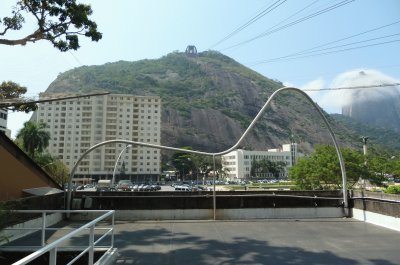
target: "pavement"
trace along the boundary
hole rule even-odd
[[[117,221],[115,225],[114,247],[118,247],[118,254],[113,264],[117,265],[126,264],[135,264],[148,265],[152,264],[175,265],[206,265],[210,264],[219,265],[241,264],[246,265],[351,265],[400,265],[400,232],[381,227],[349,218],[329,218],[327,219],[257,219],[237,221],[214,221],[210,220],[176,221]],[[36,234],[12,242],[8,245],[36,245],[41,237]],[[87,234],[71,240],[65,244],[74,246],[83,245],[88,242]],[[53,241],[66,233],[63,229],[49,235],[48,242]],[[63,224],[70,227],[76,227],[77,224]]]
[[[305,264],[310,265],[365,265],[400,265],[400,233],[396,231],[363,222],[344,218],[346,219],[280,220],[209,221],[154,221],[118,222],[116,226],[115,245],[118,249],[119,254],[114,264],[148,264],[181,265],[213,264],[226,265],[230,264],[295,265]]]

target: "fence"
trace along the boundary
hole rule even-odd
[[[104,259],[106,255],[110,255],[114,250],[114,210],[84,210],[72,210],[68,211],[62,210],[48,210],[44,211],[38,210],[17,210],[18,213],[35,214],[41,214],[42,218],[41,227],[13,228],[6,228],[5,230],[9,229],[22,230],[28,230],[34,232],[40,232],[40,246],[15,245],[6,244],[0,247],[0,249],[3,253],[11,251],[23,251],[30,250],[34,252],[23,258],[11,264],[20,265],[27,264],[41,257],[45,254],[49,252],[49,265],[57,265],[58,251],[69,250],[74,250],[76,255],[69,261],[65,264],[74,264],[87,253],[88,259],[87,264],[91,265],[94,264],[94,252],[104,252],[102,256],[99,257],[99,260]],[[53,227],[48,227],[46,222],[49,214],[83,214],[81,213],[102,214],[90,222],[84,224],[77,228]],[[61,230],[73,230],[68,233],[48,244],[46,244],[46,231],[59,231]],[[88,238],[89,239],[87,243],[78,247],[71,244],[73,238],[81,235],[89,230]],[[110,244],[100,245],[107,237],[110,238],[109,243]],[[109,220],[110,218],[112,223],[108,224],[105,221]],[[97,234],[95,239],[95,231],[101,231]],[[69,246],[64,246],[68,243],[69,241]]]

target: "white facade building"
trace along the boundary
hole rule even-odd
[[[5,133],[8,137],[11,137],[11,132],[8,128],[7,130],[7,123],[8,111],[5,109],[1,109],[0,107],[0,131]]]
[[[238,149],[231,152],[227,154],[222,156],[222,166],[228,174],[225,176],[231,180],[242,179],[247,179],[251,177],[250,174],[253,161],[268,160],[274,162],[278,162],[280,161],[286,163],[286,171],[285,173],[287,177],[287,169],[294,165],[297,155],[297,144],[295,143],[282,145],[282,149],[270,149],[267,151],[254,151]]]
[[[161,98],[153,96],[137,96],[121,94],[110,94],[106,95],[42,103],[32,117],[33,121],[46,123],[51,138],[48,149],[49,153],[63,160],[70,170],[83,153],[92,146],[106,140],[122,139],[155,144],[160,144],[161,132]],[[120,164],[125,163],[125,175],[132,180],[148,180],[160,174],[160,150],[156,149],[137,146],[133,146],[126,149],[120,160]],[[88,176],[98,179],[112,176],[117,157],[127,144],[110,144],[101,147],[88,154],[81,162],[74,175],[84,177]],[[120,165],[116,174],[120,173]],[[57,96],[52,93],[52,97]]]

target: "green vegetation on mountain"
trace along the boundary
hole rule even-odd
[[[384,128],[371,125],[357,121],[356,120],[346,116],[338,114],[332,114],[333,119],[343,124],[348,128],[353,131],[355,135],[364,136],[370,137],[369,138],[368,144],[377,146],[376,145],[391,151],[396,151],[400,150],[399,134],[393,130],[389,128]]]
[[[159,95],[162,99],[162,144],[172,146],[192,146],[194,150],[221,151],[230,147],[237,141],[271,94],[283,85],[279,82],[267,78],[218,52],[206,51],[194,56],[188,56],[183,53],[175,52],[158,59],[130,62],[122,61],[96,66],[85,66],[73,69],[59,75],[46,92],[82,92],[107,91],[113,93],[141,95]],[[320,117],[307,101],[297,93],[287,91],[277,97],[250,134],[244,140],[242,147],[260,150],[267,148],[275,148],[293,139],[299,143],[302,151],[309,151],[314,144],[331,144],[331,138]],[[328,117],[342,144],[353,147],[359,138],[340,123]]]

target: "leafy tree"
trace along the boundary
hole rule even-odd
[[[52,179],[63,187],[65,183],[67,183],[69,179],[69,170],[63,161],[53,156],[50,153],[43,151],[43,148],[42,151],[35,151],[33,156],[30,155],[33,160],[51,177],[54,178]],[[24,147],[24,142],[22,137],[17,137],[15,143],[22,149],[26,151]]]
[[[68,168],[64,163],[64,162],[58,159],[56,159],[51,163],[43,166],[43,168],[53,179],[56,182],[62,187],[67,183],[68,183],[69,177],[69,172]]]
[[[256,177],[261,175],[259,174],[271,173],[275,178],[279,178],[279,174],[284,171],[284,169],[286,165],[286,163],[282,161],[278,161],[276,162],[264,159],[265,160],[253,160],[250,172],[250,175]]]
[[[24,127],[18,132],[17,137],[21,139],[23,148],[28,154],[32,158],[34,158],[36,152],[40,152],[39,153],[43,152],[45,148],[49,145],[50,136],[49,132],[45,131],[46,124],[42,123],[36,123],[28,121],[24,123]]]
[[[98,41],[102,38],[102,34],[97,31],[97,24],[88,18],[92,13],[91,5],[79,4],[74,0],[18,0],[10,15],[0,19],[0,44],[7,45],[25,45],[30,42],[35,42],[41,40],[46,40],[52,43],[54,47],[63,52],[67,51],[71,49],[76,50],[80,48],[79,43],[79,36],[84,36],[89,38],[93,41]],[[0,90],[0,100],[9,99],[15,99],[19,98],[26,93],[26,88],[10,81],[1,83]],[[30,14],[37,23],[37,28],[29,34],[12,39],[10,34],[16,35],[11,31],[18,31],[22,29],[25,19]],[[24,111],[27,113],[37,109],[36,104],[30,103],[17,103],[5,108],[15,111]]]
[[[62,160],[56,159],[50,155],[46,153],[42,153],[41,155],[36,155],[34,160],[37,163],[47,172],[47,174],[51,176],[55,182],[57,182],[62,187],[68,182],[69,178],[69,170],[68,168]],[[42,156],[47,157],[47,158],[43,160],[42,159],[41,163],[39,157]],[[46,164],[42,164],[45,160],[49,161],[49,160],[53,162],[51,162]]]
[[[397,160],[393,160],[393,169],[392,173],[394,177],[399,178],[400,176],[400,159],[395,159]]]
[[[20,85],[11,81],[5,81],[1,83],[0,88],[0,99],[1,101],[6,100],[18,99],[19,98],[24,94],[27,92],[27,88]],[[14,105],[3,107],[9,110],[16,111],[23,111],[27,113],[31,111],[33,111],[37,109],[37,105],[33,103],[25,103],[21,104],[12,104]]]
[[[182,180],[184,180],[185,175],[194,170],[195,168],[194,163],[191,159],[191,155],[187,153],[183,152],[177,152],[172,155],[171,161],[172,159],[172,164],[175,168],[180,174]],[[183,147],[183,149],[191,149],[191,147]]]
[[[374,184],[379,184],[387,179],[387,176],[391,175],[395,177],[399,176],[400,170],[400,160],[390,154],[386,152],[374,152],[368,156],[367,160],[367,164],[372,176],[370,181]]]
[[[202,175],[202,177],[206,178],[213,166],[213,162],[211,157],[202,155],[192,154],[191,153],[190,158],[193,163],[194,167],[194,172],[193,172],[196,176],[197,180],[199,175]]]
[[[9,45],[25,45],[30,42],[35,42],[41,40],[46,40],[52,43],[54,47],[64,52],[71,49],[76,50],[79,48],[79,36],[84,36],[89,38],[93,41],[97,41],[102,38],[102,34],[97,31],[97,24],[88,18],[92,13],[91,5],[79,4],[74,0],[18,0],[10,16],[0,19],[0,36],[5,36],[11,32],[21,30],[25,21],[25,16],[30,15],[36,21],[37,25],[36,29],[28,35],[14,39],[0,38],[0,44]]]
[[[123,178],[126,176],[126,166],[124,162],[125,161],[122,161],[122,165],[121,166],[119,174],[120,172],[120,178],[124,179]]]
[[[315,147],[315,152],[308,157],[300,158],[296,163],[289,171],[289,176],[296,184],[299,188],[306,189],[339,189],[342,185],[342,179],[339,161],[334,147],[326,145],[319,145]],[[364,179],[371,179],[371,175],[364,163],[364,156],[359,152],[349,148],[343,148],[341,151],[345,162],[347,179],[347,183],[349,187],[353,186],[361,177]]]

